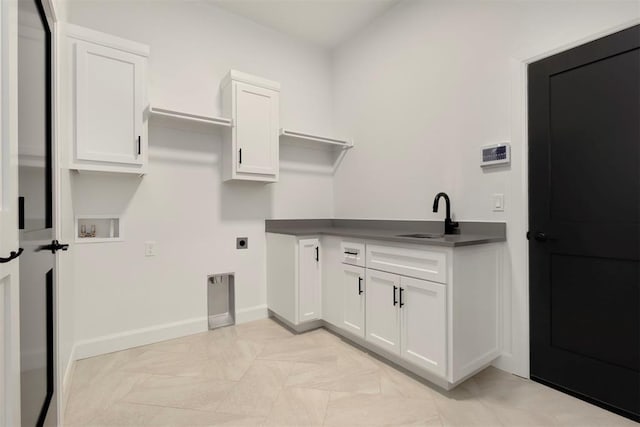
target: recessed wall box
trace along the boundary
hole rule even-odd
[[[481,167],[486,167],[508,165],[510,164],[511,157],[510,154],[510,145],[507,143],[501,143],[499,144],[489,145],[481,147]]]

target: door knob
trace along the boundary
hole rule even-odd
[[[526,236],[527,240],[531,240],[531,238],[532,238],[538,242],[542,242],[553,241],[558,240],[548,235],[544,232],[533,232],[527,231]]]
[[[534,235],[534,239],[539,242],[546,242],[548,239],[547,235],[543,232],[536,232]]]

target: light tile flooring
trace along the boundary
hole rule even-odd
[[[212,425],[235,426],[398,426],[402,425],[439,426],[607,426],[638,425],[628,420],[533,382],[489,368],[449,392],[444,392],[421,383],[348,344],[323,329],[296,336],[270,319],[254,322],[78,361],[73,375],[70,395],[66,411],[65,426],[116,426],[120,425],[151,426],[195,426]]]

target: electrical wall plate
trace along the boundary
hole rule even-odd
[[[484,146],[481,149],[481,168],[496,166],[509,165],[511,160],[510,145],[509,143],[501,143],[497,144]]]
[[[238,237],[236,240],[236,248],[239,249],[247,249],[248,247],[248,238],[246,237]]]

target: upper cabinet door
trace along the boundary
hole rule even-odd
[[[298,322],[302,322],[321,318],[321,277],[320,248],[318,239],[303,239],[299,241],[298,274]]]
[[[405,277],[401,277],[401,284],[402,293],[401,297],[402,347],[402,357],[407,360],[444,378],[446,374],[446,356],[447,352],[446,331],[446,285]]]
[[[76,162],[97,162],[121,165],[144,165],[146,157],[146,132],[144,124],[144,113],[146,94],[146,58],[125,51],[83,41],[76,41],[75,46],[75,90]]]
[[[235,70],[230,70],[221,83],[222,109],[224,116],[232,119],[233,126],[224,133],[225,140],[223,144],[222,154],[223,160],[222,165],[223,181],[238,180],[265,182],[277,182],[279,173],[279,100],[280,84],[276,82]]]
[[[235,83],[236,107],[235,115],[236,137],[236,148],[238,152],[237,171],[241,173],[268,175],[277,175],[278,169],[279,137],[278,133],[279,123],[279,94],[275,91],[243,83]]]

